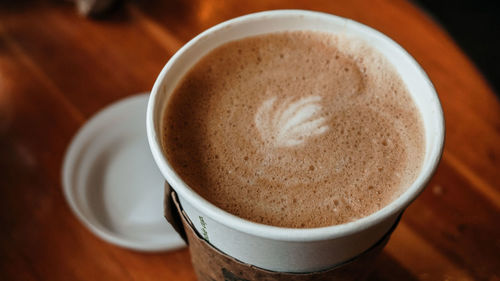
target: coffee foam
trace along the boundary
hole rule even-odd
[[[321,102],[321,96],[307,96],[293,102],[286,98],[279,106],[274,106],[278,102],[276,97],[269,98],[258,108],[254,118],[255,124],[261,136],[263,141],[276,147],[282,147],[298,145],[306,141],[307,138],[317,135],[320,135],[328,130],[328,126],[324,124],[327,119],[323,117],[315,118],[321,109],[320,100]]]
[[[419,114],[405,86],[392,66],[381,54],[360,40],[315,32],[298,31],[257,36],[228,43],[210,52],[186,75],[173,94],[166,109],[163,136],[163,143],[166,155],[176,171],[187,184],[210,202],[231,213],[256,222],[285,227],[320,227],[348,222],[373,213],[389,203],[403,192],[414,180],[420,169],[424,153],[424,133]]]

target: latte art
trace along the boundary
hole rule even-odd
[[[320,115],[322,109],[320,104],[321,96],[309,96],[300,98],[296,101],[286,100],[281,103],[274,97],[264,101],[257,111],[254,118],[255,124],[264,142],[269,143],[277,147],[288,147],[298,145],[304,142],[307,138],[322,134],[328,130],[328,125],[325,124],[326,119]]]
[[[166,156],[174,169],[186,184],[201,196],[218,207],[237,216],[256,222],[277,226],[298,228],[327,226],[349,222],[368,215],[387,205],[410,185],[418,173],[423,159],[425,144],[420,116],[403,82],[387,59],[365,43],[350,38],[311,31],[294,31],[250,37],[227,43],[211,51],[186,74],[170,97],[165,110],[162,141]]]

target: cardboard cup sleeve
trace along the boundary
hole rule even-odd
[[[199,281],[271,281],[282,281],[337,280],[342,281],[363,280],[367,277],[374,267],[375,259],[387,243],[392,233],[399,222],[399,217],[394,225],[383,238],[370,248],[358,256],[348,261],[328,269],[316,272],[298,273],[275,272],[259,268],[252,265],[241,262],[231,257],[220,251],[207,242],[196,232],[189,219],[183,211],[180,205],[175,190],[174,192],[166,182],[165,187],[165,198],[164,205],[165,217],[174,228],[189,246],[192,263]]]

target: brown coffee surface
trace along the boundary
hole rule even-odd
[[[174,91],[165,111],[163,134],[163,146],[168,159],[179,176],[194,190],[213,204],[230,213],[252,221],[281,227],[306,228],[327,226],[349,222],[373,213],[391,202],[409,187],[419,173],[425,152],[424,130],[419,112],[399,75],[383,55],[359,39],[310,31],[293,31],[251,37],[224,44],[209,53],[188,72]]]

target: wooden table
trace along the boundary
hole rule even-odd
[[[445,151],[441,164],[427,189],[409,208],[378,262],[371,280],[500,280],[500,103],[478,71],[451,39],[430,17],[408,2],[398,0],[338,1],[260,1],[171,0],[167,1],[131,1],[105,19],[90,20],[77,16],[70,2],[3,1],[0,5],[0,280],[196,280],[187,249],[156,254],[137,253],[108,244],[92,235],[72,214],[62,195],[61,182],[61,163],[66,147],[74,133],[95,112],[116,100],[151,88],[159,71],[179,47],[200,32],[222,21],[251,12],[282,8],[294,8],[318,10],[354,19],[378,29],[393,38],[411,53],[429,74],[440,96],[445,113],[447,132]]]

